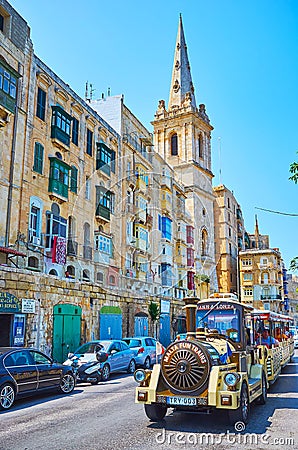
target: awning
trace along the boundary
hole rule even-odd
[[[15,249],[6,247],[0,247],[0,252],[3,253],[10,255],[17,256],[26,257],[26,254],[22,253]]]

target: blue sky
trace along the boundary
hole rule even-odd
[[[86,80],[95,87],[94,98],[98,98],[110,88],[112,95],[124,94],[126,104],[148,129],[152,131],[151,122],[160,99],[168,100],[179,13],[182,15],[197,103],[204,103],[214,129],[212,136],[212,157],[215,186],[221,181],[232,191],[242,208],[247,232],[254,232],[255,213],[257,214],[261,234],[270,234],[270,247],[279,247],[287,267],[292,257],[298,256],[298,218],[261,211],[257,207],[289,213],[298,214],[298,186],[288,180],[290,163],[298,159],[298,29],[298,2],[294,0],[253,0],[246,2],[235,0],[193,0],[183,1],[171,0],[143,2],[131,0],[126,1],[70,0],[44,2],[39,0],[11,0],[11,4],[29,24],[35,53],[83,98]]]

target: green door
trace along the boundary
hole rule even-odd
[[[56,361],[61,362],[66,361],[68,352],[73,352],[80,344],[81,322],[81,307],[69,304],[59,304],[54,306],[53,313],[53,357]]]

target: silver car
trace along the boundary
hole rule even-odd
[[[102,363],[101,374],[101,380],[106,382],[109,378],[111,373],[126,371],[129,373],[134,373],[136,365],[135,351],[129,348],[127,344],[121,340],[95,340],[82,345],[73,354],[69,354],[69,358],[62,364],[71,365],[73,358],[79,358],[79,365],[94,361],[96,361],[96,351],[103,351],[107,353],[108,357],[106,361]]]
[[[131,349],[135,351],[135,358],[136,366],[143,367],[148,369],[154,364],[160,361],[165,349],[164,348],[161,343],[160,343],[154,338],[146,336],[137,336],[135,337],[131,337],[123,338],[123,340],[129,347]],[[158,354],[156,359],[156,349]]]

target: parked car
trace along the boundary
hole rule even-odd
[[[123,338],[123,341],[128,344],[129,348],[133,349],[136,353],[135,360],[137,367],[143,367],[149,369],[153,363],[160,362],[160,361],[165,349],[155,338],[143,336],[139,337],[131,337]],[[156,361],[156,346],[159,350],[158,353],[158,357]]]
[[[294,348],[297,349],[298,347],[298,334],[295,334],[293,338],[294,338]]]
[[[84,364],[92,361],[96,361],[96,353],[104,351],[107,353],[107,360],[102,363],[101,372],[101,380],[106,382],[109,378],[111,373],[126,371],[129,373],[134,373],[136,366],[135,356],[136,352],[129,348],[127,344],[121,340],[94,340],[82,345],[74,353],[70,353],[67,360],[62,364],[71,365],[73,358],[79,358],[79,364]]]
[[[64,394],[68,394],[72,392],[75,386],[75,378],[70,366],[60,364],[55,362],[49,357],[40,351],[34,348],[4,347],[0,347],[0,410],[7,410],[12,406],[16,398],[24,396],[32,395],[46,391],[55,390]]]

